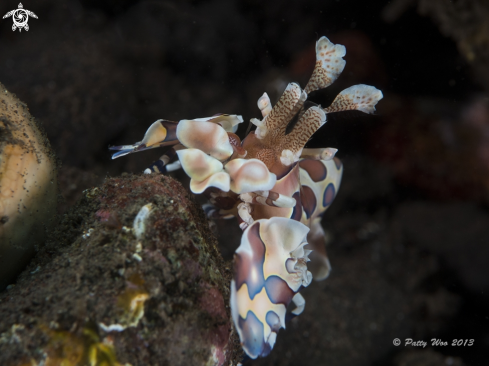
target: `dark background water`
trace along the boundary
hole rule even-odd
[[[260,115],[255,102],[265,90],[275,102],[289,81],[297,81],[304,87],[314,66],[314,42],[323,35],[347,47],[347,66],[338,80],[328,89],[314,93],[310,99],[325,106],[343,89],[358,83],[374,85],[385,93],[374,117],[356,113],[332,114],[310,146],[335,146],[346,168],[342,188],[324,221],[333,271],[330,278],[305,289],[306,311],[280,333],[275,349],[268,358],[253,363],[267,365],[486,365],[489,346],[489,272],[487,264],[489,257],[489,8],[485,0],[385,1],[326,0],[316,1],[197,0],[193,1],[63,1],[48,0],[24,2],[24,7],[36,13],[39,19],[29,19],[30,31],[12,32],[12,19],[0,20],[0,81],[28,105],[32,114],[41,121],[61,162],[60,181],[65,200],[61,212],[74,203],[83,189],[100,183],[106,175],[141,171],[160,156],[155,150],[112,161],[107,146],[139,142],[150,123],[159,118],[177,120],[223,113],[243,114],[245,122]],[[451,344],[453,339],[474,339],[474,346],[394,347],[393,338],[428,341],[435,337]],[[239,229],[221,231],[222,253],[228,260],[239,243]],[[16,8],[18,3],[8,0],[0,2],[0,15]]]

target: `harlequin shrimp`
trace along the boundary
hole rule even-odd
[[[298,291],[311,283],[313,276],[320,281],[329,275],[330,265],[325,249],[324,233],[320,223],[322,215],[331,204],[338,190],[342,175],[342,163],[334,157],[337,150],[333,148],[308,149],[304,147],[312,135],[326,122],[328,113],[351,110],[373,113],[382,93],[374,87],[366,85],[356,85],[342,91],[327,109],[306,101],[311,92],[328,87],[336,80],[345,67],[345,46],[332,44],[327,37],[321,37],[316,44],[316,63],[311,77],[304,90],[296,83],[290,83],[274,107],[265,92],[257,101],[263,119],[252,118],[250,122],[257,127],[241,140],[235,133],[243,118],[238,115],[221,114],[206,118],[178,121],[158,120],[149,127],[142,141],[132,145],[117,146],[109,148],[117,151],[112,158],[157,147],[167,148],[166,153],[145,172],[168,172],[181,167],[190,178],[190,188],[193,193],[206,195],[212,204],[205,209],[210,218],[225,218],[236,217],[243,232],[240,245],[235,254],[235,274],[231,284],[231,309],[233,321],[245,352],[251,359],[267,355],[274,346],[279,328],[286,328],[286,317],[299,315],[304,309],[305,301]],[[291,302],[296,307],[287,315],[287,308]],[[314,265],[309,272],[307,264],[312,258]]]

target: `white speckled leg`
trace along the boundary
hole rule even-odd
[[[290,208],[294,207],[296,204],[296,200],[292,197],[287,196],[271,191],[256,191],[249,193],[241,194],[240,199],[244,202],[250,204],[257,204],[271,206],[273,207]]]

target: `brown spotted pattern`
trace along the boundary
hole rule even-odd
[[[300,98],[294,107],[291,113],[291,119],[295,117],[297,113],[299,113],[303,108],[304,104],[307,99],[308,96],[306,92],[303,90]],[[284,135],[285,133],[286,128],[284,128],[283,131]],[[288,122],[285,126],[286,127],[287,127]]]
[[[302,186],[301,189],[301,198],[304,212],[306,213],[306,218],[309,220],[315,211],[317,206],[317,201],[316,196],[311,188],[307,186]]]
[[[359,110],[365,113],[373,113],[375,110],[375,105],[382,97],[382,93],[375,88],[367,85],[360,84],[351,87],[344,90],[338,95],[330,106],[324,110],[327,113],[351,110]]]
[[[329,107],[325,108],[326,113],[338,112],[341,111],[352,110],[356,109],[356,102],[355,104],[351,95],[341,95],[341,94],[337,96],[333,102]]]
[[[311,223],[310,219],[312,220],[321,215],[330,205],[340,186],[343,169],[340,160],[335,158],[327,161],[307,159],[301,160],[299,164],[300,170],[301,194],[301,198],[306,216],[302,218],[302,222],[307,225]],[[315,197],[315,204],[307,197],[308,191],[306,187],[310,188]],[[314,205],[314,210],[309,213],[307,211],[312,209]],[[303,196],[305,192],[306,196]]]
[[[326,166],[319,161],[310,159],[303,159],[305,160],[301,160],[299,164],[301,168],[305,170],[309,175],[311,179],[315,182],[320,182],[326,179],[327,174],[327,170]]]
[[[316,90],[328,87],[330,85],[335,81],[343,70],[346,62],[342,58],[346,52],[344,46],[339,45],[335,45],[329,41],[326,37],[321,37],[316,44],[316,59],[317,59],[314,71],[305,89],[308,94]]]
[[[295,192],[293,195],[293,197],[296,201],[296,205],[294,208],[290,217],[290,219],[297,221],[301,221],[302,214],[303,210],[300,192]]]
[[[325,116],[324,112],[317,107],[311,107],[303,114],[290,134],[287,135],[287,140],[285,146],[285,148],[290,150],[294,153],[298,152],[304,147],[306,143],[311,137],[325,122]]]
[[[262,161],[269,168],[275,163],[276,159],[276,154],[274,150],[270,149],[260,149],[256,154],[256,159],[258,159]]]
[[[340,159],[336,157],[334,157],[333,160],[335,163],[336,168],[339,170],[341,169],[343,165]]]
[[[247,251],[243,251],[235,255],[235,274],[234,279],[236,283],[236,288],[239,290],[243,284],[247,284],[250,297],[252,300],[258,292],[262,289],[265,281],[263,271],[263,264],[265,260],[265,255],[266,247],[261,238],[260,233],[260,224],[257,223],[251,226],[251,228],[248,232],[248,240],[250,245],[251,253]],[[252,281],[250,280],[249,275],[252,270],[257,274]]]
[[[297,83],[290,83],[279,100],[270,113],[265,117],[264,121],[268,131],[266,138],[269,142],[269,146],[275,140],[283,136],[287,125],[291,118],[295,106],[301,97],[301,89]]]
[[[272,303],[277,304],[282,304],[288,307],[295,293],[289,286],[286,281],[279,277],[274,275],[268,277],[265,283],[265,289],[269,298]]]
[[[311,92],[322,89],[332,84],[333,81],[326,70],[322,68],[322,60],[317,60],[316,63],[315,68],[311,77],[305,89],[306,93],[310,94]]]

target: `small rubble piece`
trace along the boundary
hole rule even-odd
[[[0,365],[111,365],[115,366],[178,365],[236,365],[242,354],[238,338],[232,330],[229,302],[229,284],[232,275],[230,266],[223,261],[216,246],[216,241],[210,232],[203,212],[179,183],[166,176],[150,174],[107,179],[97,190],[87,190],[79,204],[65,215],[46,245],[19,278],[18,285],[0,294]],[[91,228],[90,235],[81,236]]]
[[[25,267],[34,254],[36,247],[43,245],[48,229],[53,226],[56,211],[57,197],[57,182],[56,159],[47,138],[38,124],[30,114],[26,105],[20,101],[0,83],[0,291],[10,285]]]

